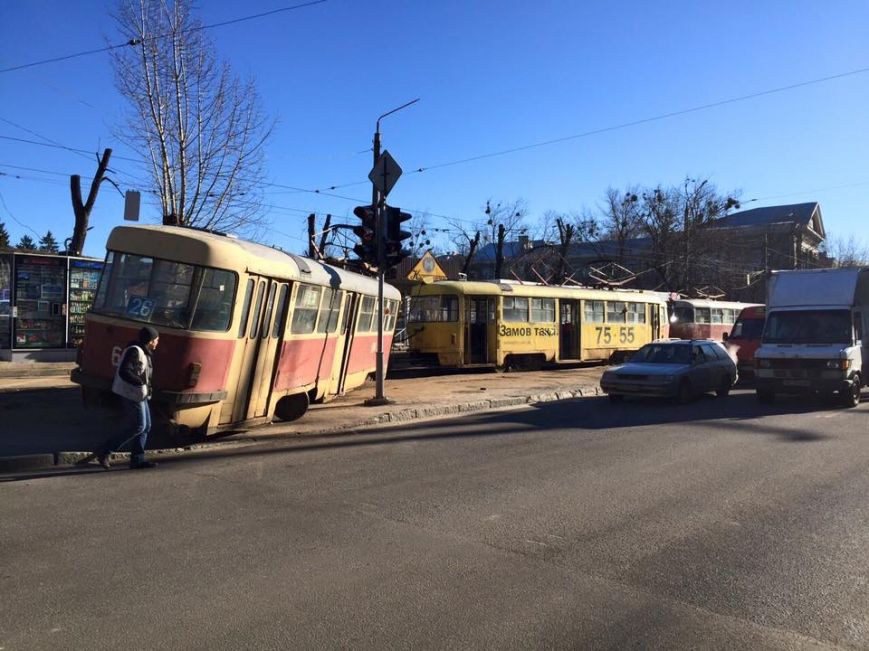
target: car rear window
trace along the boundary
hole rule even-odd
[[[631,362],[661,364],[686,364],[690,363],[690,346],[686,344],[649,344],[639,349],[631,360]]]

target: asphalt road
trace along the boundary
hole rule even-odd
[[[153,471],[90,472],[0,484],[0,649],[12,649],[561,648],[705,648],[738,649],[869,648],[869,403],[850,411],[796,400],[759,407],[750,393],[739,392],[726,399],[705,398],[687,406],[631,401],[613,406],[602,397],[549,403],[540,406],[343,437],[283,442],[174,460]]]

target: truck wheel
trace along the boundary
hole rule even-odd
[[[729,395],[731,388],[733,384],[732,378],[727,374],[722,380],[721,385],[716,391],[716,395],[721,398],[726,397]]]
[[[842,403],[845,407],[850,408],[856,407],[860,404],[861,384],[861,379],[859,375],[855,375],[851,380],[851,382],[849,386],[841,390],[840,395],[841,395]]]
[[[756,392],[756,397],[758,402],[762,404],[772,404],[775,400],[775,395],[774,391],[767,389],[758,389]]]

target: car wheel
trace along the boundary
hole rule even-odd
[[[693,389],[690,382],[686,379],[680,383],[678,390],[677,399],[679,403],[684,404],[690,402],[693,397]]]
[[[765,389],[761,390],[759,388],[756,392],[756,397],[758,402],[762,404],[772,404],[775,400],[775,393],[771,390]]]
[[[722,380],[721,385],[716,391],[717,396],[722,398],[728,396],[733,384],[732,379],[729,375],[725,375]]]
[[[620,402],[623,400],[624,396],[621,394],[610,393],[608,395],[610,402]]]
[[[861,384],[861,380],[859,375],[856,375],[852,378],[850,386],[841,391],[842,404],[846,407],[851,408],[856,407],[860,404]]]

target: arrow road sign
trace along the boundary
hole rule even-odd
[[[403,172],[398,164],[391,156],[388,151],[384,151],[379,157],[375,163],[368,177],[383,197],[387,196]]]

